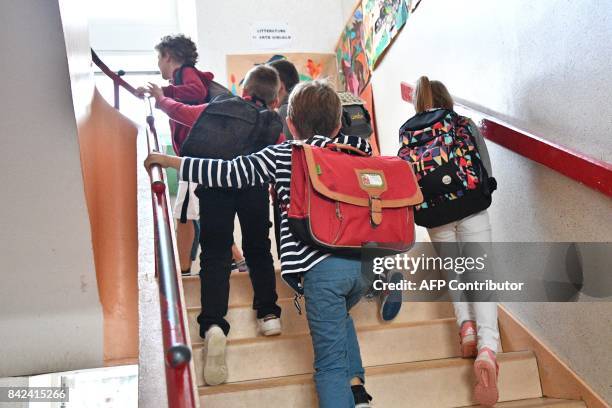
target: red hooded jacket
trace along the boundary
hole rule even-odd
[[[211,72],[202,72],[191,66],[183,66],[173,71],[173,78],[170,85],[162,88],[164,95],[180,103],[191,105],[200,105],[207,102],[208,92],[208,83],[213,80],[214,76]],[[190,127],[177,122],[171,119],[170,124],[173,148],[176,154],[180,155],[180,148],[189,133]]]

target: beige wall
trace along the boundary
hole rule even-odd
[[[0,1],[0,41],[3,54],[0,63],[3,99],[0,103],[0,150],[4,153],[0,178],[3,191],[0,207],[0,257],[1,261],[0,309],[0,377],[31,374],[101,366],[103,354],[103,318],[97,288],[90,227],[84,192],[79,148],[66,49],[58,2],[49,0]]]
[[[399,83],[403,81],[413,83],[423,74],[446,83],[450,91],[472,105],[503,119],[513,125],[605,160],[612,160],[609,128],[612,111],[609,96],[612,92],[612,45],[606,39],[612,35],[612,10],[606,2],[524,1],[505,2],[475,1],[469,3],[447,0],[423,1],[375,72],[373,82],[380,143],[384,154],[396,154],[399,126],[415,112],[401,99]],[[500,185],[490,210],[495,241],[612,241],[612,199],[492,143],[488,143],[495,175]],[[510,310],[606,399],[612,403],[612,324],[612,302],[600,303],[544,304],[508,304]]]
[[[0,129],[2,148],[6,155],[0,180],[11,200],[2,200],[2,233],[0,240],[2,262],[0,296],[0,376],[26,375],[86,368],[135,361],[138,355],[136,173],[136,127],[107,104],[95,90],[91,64],[86,6],[78,0],[29,0],[4,2],[0,7],[0,37],[7,56],[0,61],[4,91],[8,97],[0,108]]]
[[[269,0],[264,2],[245,0],[226,0],[222,2],[211,0],[196,1],[196,10],[198,33],[198,47],[200,54],[199,66],[203,69],[213,72],[221,83],[226,83],[227,79],[225,55],[230,54],[281,52],[296,52],[333,53],[345,18],[344,14],[346,1],[312,0]],[[252,23],[263,21],[280,22],[287,22],[293,36],[293,41],[281,49],[273,50],[257,48],[251,40]]]
[[[138,356],[138,308],[137,257],[138,233],[136,195],[136,143],[137,127],[106,102],[94,87],[86,5],[78,0],[59,0],[68,60],[71,88],[81,156],[83,181],[90,222],[98,290],[104,317],[104,361],[105,365],[136,361]]]

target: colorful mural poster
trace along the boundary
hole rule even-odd
[[[227,79],[228,88],[236,95],[241,95],[242,91],[242,83],[247,72],[254,66],[267,63],[279,59],[286,59],[293,63],[296,67],[300,76],[300,81],[308,81],[316,79],[327,79],[336,89],[338,85],[338,72],[335,54],[299,53],[285,53],[283,54],[257,54],[227,55],[226,59],[228,80]]]
[[[371,118],[371,124],[373,132],[368,142],[372,145],[373,154],[376,156],[380,155],[380,150],[378,146],[378,138],[377,133],[375,112],[374,105],[372,85],[370,82],[364,89],[359,96],[365,102],[365,106],[369,113]]]
[[[340,84],[341,90],[345,90],[358,96],[368,84],[370,79],[370,71],[368,65],[364,47],[363,34],[363,15],[360,2],[358,4],[351,17],[345,26],[338,43],[336,50],[336,55],[338,63]]]
[[[389,45],[407,21],[409,8],[406,0],[362,0],[364,39],[364,45],[370,69],[374,68]]]

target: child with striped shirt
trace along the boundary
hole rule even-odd
[[[178,169],[181,179],[195,182],[207,187],[219,187],[242,188],[273,182],[281,210],[281,253],[282,277],[297,293],[305,296],[307,316],[315,354],[315,382],[321,408],[355,407],[362,408],[370,407],[370,397],[363,386],[365,378],[355,329],[349,310],[361,299],[368,286],[362,276],[359,260],[337,256],[301,242],[290,230],[286,211],[290,201],[291,155],[293,140],[279,144],[271,146],[253,154],[229,160],[181,158],[152,153],[144,163],[147,168],[155,164]],[[294,138],[308,144],[322,147],[332,142],[348,144],[371,155],[371,148],[366,140],[351,136],[341,136],[332,140],[338,133],[341,126],[341,102],[334,89],[321,80],[298,84],[289,97],[287,124]]]

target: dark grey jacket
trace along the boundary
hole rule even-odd
[[[286,96],[277,111],[280,117],[283,124],[283,133],[285,136],[287,140],[293,140],[294,138],[289,130],[287,126],[286,120],[288,108],[288,96]]]
[[[469,123],[481,158],[482,162],[486,169],[489,177],[493,177],[492,168],[490,158],[486,144],[484,138],[480,132],[478,126],[474,123],[472,119],[469,119]]]

